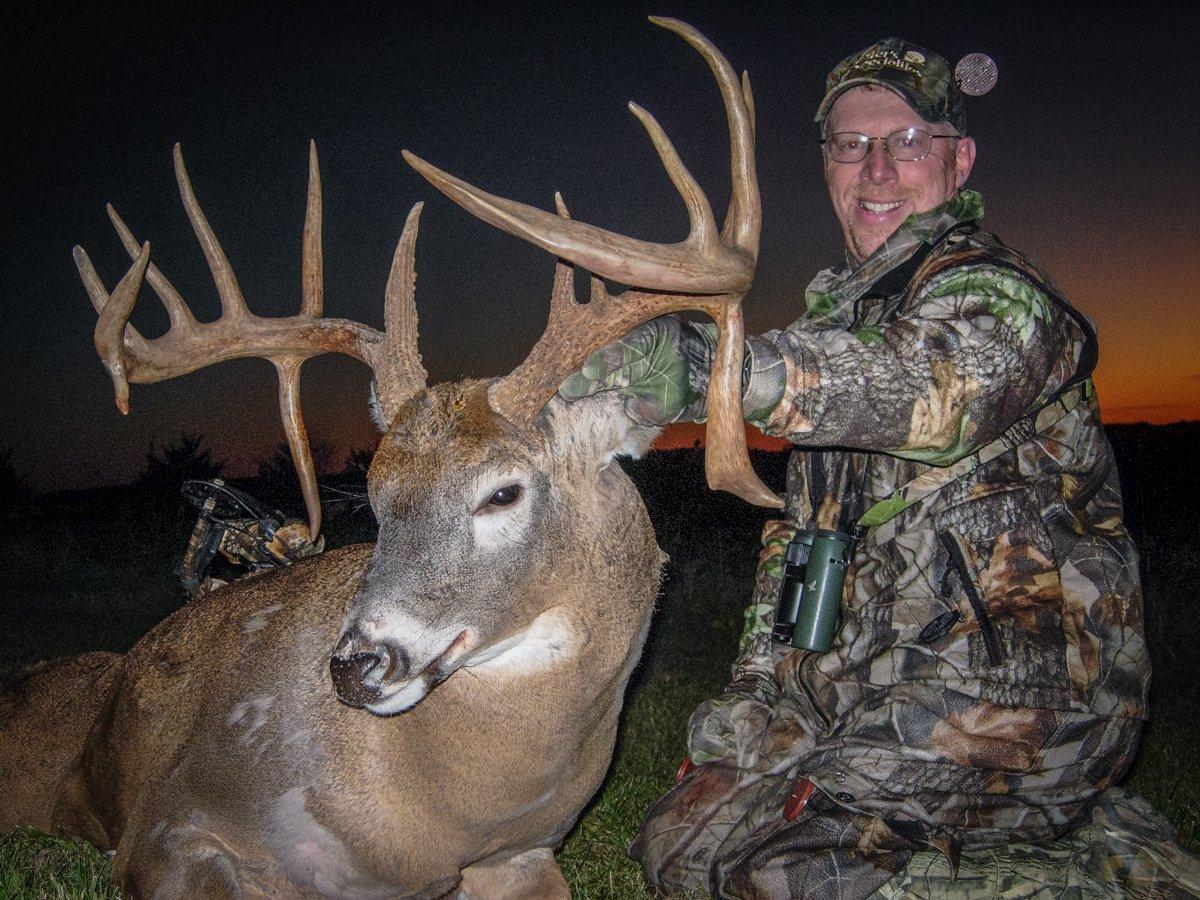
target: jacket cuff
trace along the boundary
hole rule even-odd
[[[786,438],[796,443],[812,439],[817,432],[823,418],[826,404],[825,391],[820,390],[820,368],[817,355],[799,341],[789,340],[782,352],[777,351],[782,360],[783,384],[782,396],[760,427],[764,433]]]
[[[777,348],[769,341],[751,334],[746,341],[746,361],[743,376],[743,411],[745,420],[760,425],[768,421],[784,396],[787,381],[785,363]]]

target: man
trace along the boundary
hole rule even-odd
[[[787,329],[749,338],[744,388],[745,415],[767,432],[816,450],[797,450],[789,463],[786,520],[768,525],[747,634],[727,693],[697,709],[691,720],[687,770],[676,787],[653,806],[632,849],[658,890],[701,889],[722,897],[863,897],[889,881],[919,848],[937,847],[954,862],[961,849],[1057,838],[1077,822],[1092,799],[1124,772],[1133,756],[1146,708],[1148,664],[1143,638],[1136,552],[1123,527],[1117,475],[1088,377],[1095,358],[1094,331],[1029,260],[980,230],[981,197],[963,189],[975,161],[975,142],[966,134],[962,94],[944,59],[898,39],[887,39],[845,60],[830,74],[818,113],[829,198],[844,235],[848,264],[819,273],[805,292],[807,311]],[[593,356],[561,389],[568,398],[616,387],[624,393],[631,416],[654,423],[701,417],[712,330],[664,317]],[[798,528],[857,534],[836,634],[829,652],[805,652],[770,639],[784,547]]]

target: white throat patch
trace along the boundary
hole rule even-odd
[[[525,629],[483,650],[467,659],[463,666],[481,674],[525,675],[545,671],[577,655],[588,641],[588,630],[586,626],[573,620],[569,614],[556,607],[542,613]]]

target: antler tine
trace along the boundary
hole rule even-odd
[[[309,155],[309,180],[302,248],[302,291],[301,314],[319,317],[323,310],[322,196],[320,175],[315,141],[310,140]]]
[[[85,250],[77,244],[73,249],[72,254],[81,278],[95,311],[99,314],[103,311],[109,299],[109,295]],[[127,325],[125,333],[125,346],[128,351],[135,354],[142,354],[148,351],[148,343],[133,325]],[[134,256],[134,261],[141,252],[139,247]]]
[[[720,51],[693,27],[676,19],[651,16],[650,21],[679,35],[698,51],[708,64],[716,80],[725,105],[730,138],[732,195],[722,234],[724,240],[757,258],[761,219],[761,204],[757,184],[754,153],[754,128],[752,107],[747,103],[749,79],[745,72],[740,80],[732,66]]]
[[[757,258],[761,231],[761,198],[758,186],[754,151],[755,141],[755,114],[748,72],[743,71],[740,83],[735,81],[733,91],[742,102],[725,104],[730,121],[732,166],[732,196],[721,236]]]
[[[755,104],[749,79],[749,72],[744,70],[741,77],[742,94],[749,118],[751,133],[756,136]]]
[[[180,144],[176,143],[173,149],[174,168],[181,197],[187,214],[207,261],[217,289],[222,308],[222,314],[235,318],[249,316],[249,311],[231,266],[197,200],[185,167]]]
[[[313,540],[317,539],[322,521],[322,512],[314,463],[300,406],[299,383],[300,370],[305,360],[301,357],[272,358],[277,372],[279,385],[278,396],[282,422],[303,497],[309,522],[309,532]]]
[[[574,267],[560,260],[556,260],[555,272],[551,295],[551,305],[550,316],[553,317],[560,306],[570,307],[576,305],[574,285]],[[571,218],[569,211],[560,192],[555,191],[554,198],[556,210],[560,218],[567,219]],[[598,279],[593,279],[593,294],[595,283]]]
[[[172,328],[186,329],[198,324],[182,297],[170,282],[154,263],[150,263],[146,273],[146,279],[167,310]],[[112,204],[107,204],[106,209],[110,219],[123,245],[132,259],[136,259],[140,251],[140,246],[131,231],[118,214]]]
[[[628,107],[644,126],[672,182],[683,199],[689,215],[690,225],[689,236],[685,242],[707,250],[717,244],[718,234],[711,205],[699,185],[679,157],[672,143],[653,115],[634,102],[629,102]]]
[[[428,378],[418,348],[418,318],[415,300],[415,245],[423,203],[418,202],[410,210],[394,254],[385,293],[385,330],[382,344],[372,355],[371,365],[375,373],[377,394],[386,419],[390,422],[407,399],[425,386]]]
[[[551,297],[550,322],[554,322],[563,315],[565,311],[572,309],[578,305],[575,298],[574,273],[576,267],[559,259],[556,263],[555,274]],[[611,302],[612,298],[608,293],[604,281],[590,273],[589,284],[590,290],[589,303],[595,304],[595,309],[599,309],[605,304]],[[564,219],[571,219],[570,213],[560,193],[556,191],[554,197],[557,214]]]
[[[94,334],[94,342],[98,353],[113,382],[116,404],[123,414],[128,414],[128,374],[124,354],[125,328],[135,304],[149,260],[150,246],[148,242],[143,245],[137,258],[120,281],[100,312]],[[91,270],[91,264],[82,248],[76,247],[75,258],[82,274],[85,266]]]

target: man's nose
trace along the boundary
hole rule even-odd
[[[868,152],[864,162],[864,173],[872,183],[883,183],[894,180],[897,176],[895,161],[888,152],[883,139],[872,139],[868,147]]]

